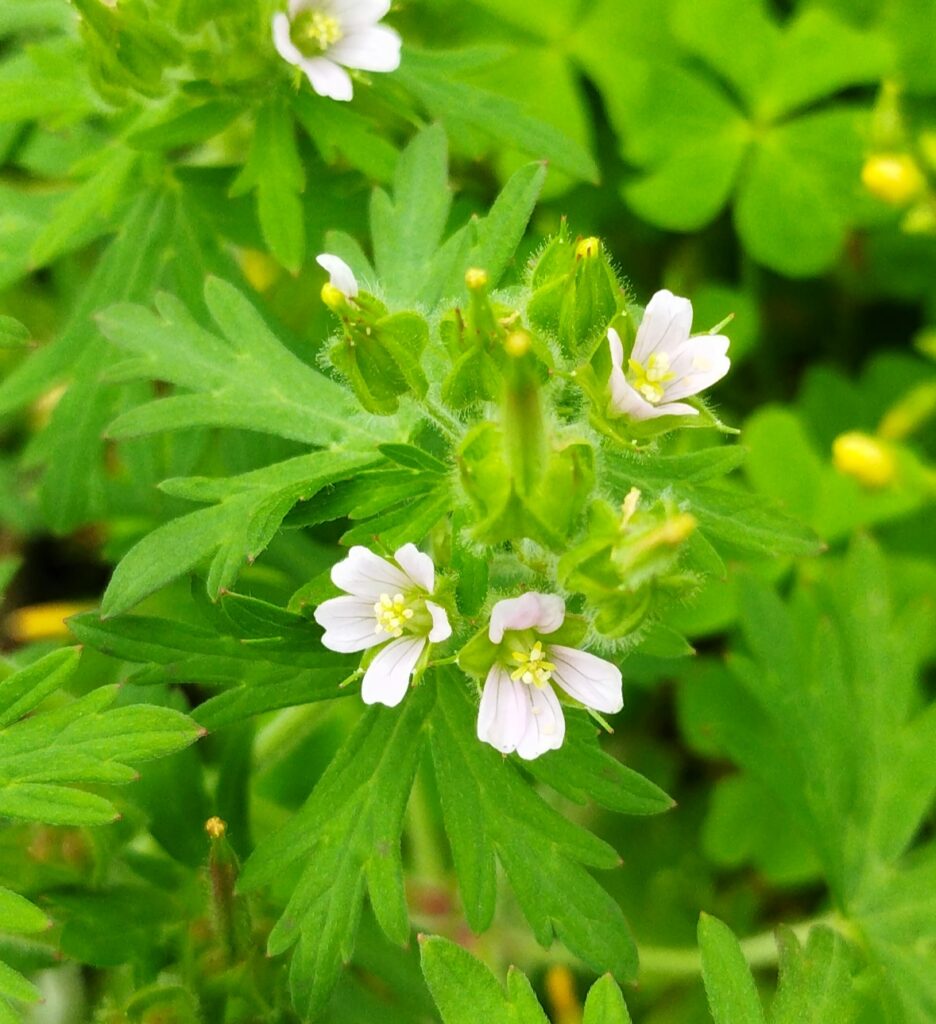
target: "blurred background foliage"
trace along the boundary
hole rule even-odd
[[[118,300],[148,303],[160,288],[178,294],[203,319],[202,279],[213,272],[247,286],[291,350],[313,363],[329,332],[314,256],[337,230],[364,241],[369,190],[391,181],[399,152],[418,124],[441,121],[450,139],[454,224],[487,207],[508,175],[533,156],[550,162],[546,190],[524,245],[530,255],[566,216],[575,234],[601,236],[640,302],[661,286],[692,298],[699,330],[732,311],[732,372],[716,391],[720,418],[741,428],[747,485],[814,529],[829,547],[820,559],[738,559],[672,616],[697,649],[692,658],[661,645],[626,660],[626,707],[606,747],[674,795],[678,810],[646,821],[576,808],[626,862],[605,881],[628,915],[644,960],[641,988],[626,995],[637,1024],[688,1024],[710,1020],[694,957],[699,910],[714,912],[743,937],[832,912],[845,919],[859,956],[850,1015],[810,1020],[936,1021],[936,854],[932,845],[936,734],[932,713],[936,564],[936,3],[926,0],[415,0],[398,4],[389,18],[405,38],[401,70],[359,85],[352,105],[332,104],[301,87],[271,48],[267,0],[0,0],[0,571],[4,585],[4,675],[70,641],[62,618],[97,604],[112,565],[139,537],[189,506],[154,487],[167,476],[238,473],[301,451],[297,444],[244,432],[201,430],[116,442],[105,431],[118,414],[153,396],[150,384],[124,383],[92,316]],[[214,1021],[232,970],[279,1007],[285,982],[258,942],[224,950],[204,876],[299,807],[355,718],[355,709],[336,702],[236,726],[141,769],[141,780],[114,800],[123,818],[108,829],[5,822],[0,829],[0,883],[39,903],[55,924],[50,933],[0,937],[0,959],[38,977],[47,1000],[30,1021]],[[408,846],[411,914],[422,927],[467,941],[500,974],[513,962],[529,972],[557,1024],[574,1024],[591,978],[532,944],[516,911],[504,910],[488,935],[469,937],[444,868],[417,842],[437,799],[421,774]],[[420,1021],[433,1011],[414,954],[391,949],[368,920],[328,1021]],[[282,534],[243,579],[250,593],[278,602],[324,567],[327,532]],[[86,650],[68,686],[77,695],[140,670]],[[152,598],[148,610],[204,621],[204,612],[180,583]],[[222,851],[202,831],[211,813],[228,820],[233,849]],[[186,700],[162,682],[145,699],[183,708]],[[256,905],[252,925],[261,938],[276,913]],[[756,979],[769,992],[776,958],[767,953]],[[669,447],[674,452],[703,444],[690,430]]]

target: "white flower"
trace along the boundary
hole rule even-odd
[[[352,82],[345,67],[376,72],[391,72],[400,66],[400,36],[391,28],[378,24],[390,7],[390,0],[289,0],[288,13],[278,12],[271,21],[275,48],[284,60],[301,68],[318,94],[336,100],[349,101],[353,94]]]
[[[607,332],[612,362],[610,380],[611,406],[617,413],[644,420],[670,415],[698,415],[697,408],[677,400],[698,393],[718,381],[728,372],[730,361],[726,354],[730,339],[721,335],[702,335],[691,337],[692,309],[690,300],[676,296],[667,289],[655,293],[648,304],[637,332],[634,348],[625,371],[623,344],[613,327]]]
[[[329,273],[329,283],[347,298],[354,298],[358,293],[358,283],[350,267],[339,257],[332,254],[324,253],[316,256],[316,262]]]
[[[402,701],[421,655],[428,644],[446,640],[452,633],[445,609],[428,599],[435,590],[435,573],[432,559],[412,544],[406,544],[395,552],[392,563],[361,546],[352,546],[347,557],[332,568],[331,579],[346,594],[321,603],[315,611],[315,620],[326,630],[321,642],[335,652],[352,653],[383,645],[366,670],[362,683],[362,697],[366,704],[380,703],[393,707]]]
[[[563,711],[552,685],[556,684],[574,700],[599,712],[614,713],[622,708],[622,674],[616,666],[589,653],[562,645],[545,643],[539,638],[556,632],[565,620],[565,602],[558,596],[529,592],[518,598],[499,601],[493,609],[488,635],[491,642],[500,646],[499,656],[488,672],[482,695],[477,725],[477,737],[505,754],[516,750],[521,758],[531,760],[547,751],[561,747],[566,732]]]

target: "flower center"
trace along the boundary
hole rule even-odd
[[[555,669],[555,665],[547,661],[540,641],[536,641],[532,646],[524,650],[516,650],[511,653],[511,657],[518,665],[511,673],[512,680],[519,681],[542,688],[550,681],[552,673]]]
[[[670,370],[670,363],[669,356],[664,352],[650,354],[645,366],[633,359],[628,360],[630,372],[629,377],[631,385],[649,402],[656,403],[663,399],[665,392],[664,385],[675,378],[675,374]]]
[[[341,25],[337,18],[321,10],[304,10],[297,15],[291,24],[290,36],[295,46],[307,57],[314,57],[322,54],[343,38]]]
[[[403,632],[403,627],[408,624],[414,617],[415,613],[402,594],[390,595],[384,592],[374,606],[376,621],[376,634],[386,633],[395,638],[400,637]]]

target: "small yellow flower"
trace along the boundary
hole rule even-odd
[[[894,206],[904,206],[920,195],[925,189],[926,181],[915,160],[909,154],[901,153],[876,154],[867,159],[861,172],[862,182],[867,190],[880,199]]]
[[[851,431],[838,436],[833,442],[832,451],[834,465],[838,471],[857,480],[862,486],[871,489],[881,489],[893,483],[896,477],[896,464],[892,453],[888,447],[875,438],[857,431]]]

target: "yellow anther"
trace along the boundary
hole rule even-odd
[[[541,688],[549,682],[552,673],[555,669],[555,665],[547,661],[540,641],[536,641],[529,650],[520,650],[511,652],[511,657],[518,665],[511,674],[511,679]]]
[[[398,593],[392,596],[384,592],[373,606],[376,618],[375,634],[386,633],[395,638],[402,635],[404,625],[414,617],[414,610],[407,605],[404,595]]]
[[[600,251],[600,241],[597,237],[592,236],[579,240],[576,246],[575,254],[577,258],[582,259],[592,258],[598,255]]]
[[[524,330],[519,330],[510,333],[505,340],[504,347],[508,355],[515,358],[519,358],[525,355],[530,349],[532,341],[530,334]]]
[[[226,834],[227,825],[225,821],[217,816],[213,816],[205,822],[205,830],[210,838],[217,840],[223,838]]]
[[[904,153],[878,154],[870,157],[864,164],[861,174],[862,182],[867,190],[884,201],[896,206],[906,205],[924,191],[926,183],[923,174],[913,157]]]
[[[651,354],[645,366],[632,358],[628,361],[630,372],[629,378],[632,385],[646,400],[652,403],[657,403],[663,399],[665,392],[664,385],[675,378],[675,374],[670,370],[670,363],[669,356],[663,352]]]
[[[292,22],[290,36],[296,47],[306,56],[315,56],[321,54],[341,40],[343,34],[340,23],[337,18],[321,10],[307,10],[298,14]]]
[[[465,278],[466,285],[471,291],[479,290],[486,288],[489,282],[489,278],[488,274],[484,269],[478,268],[470,268],[466,271]]]
[[[838,471],[855,479],[863,486],[870,489],[879,489],[887,486],[894,482],[896,475],[896,464],[892,453],[888,447],[873,437],[856,431],[841,434],[834,440],[832,448],[834,466]]]

